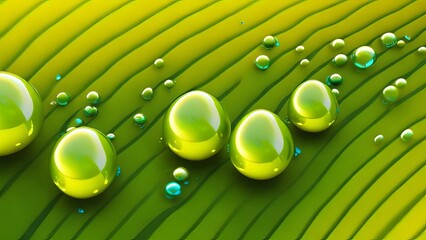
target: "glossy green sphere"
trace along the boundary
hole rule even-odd
[[[0,71],[0,156],[12,154],[19,151],[27,146],[32,142],[39,132],[42,126],[44,119],[44,115],[42,101],[37,91],[26,81],[20,77],[11,73]]]
[[[293,92],[289,99],[288,108],[288,112],[289,120],[297,127],[302,130],[309,132],[320,132],[328,128],[332,124],[333,124],[338,114],[339,108],[337,100],[335,96],[330,89],[323,83],[317,80],[308,80],[299,85]]]
[[[264,180],[272,178],[278,175],[284,171],[290,162],[294,153],[294,146],[291,134],[284,122],[275,114],[269,111],[260,109],[251,112],[240,120],[233,132],[230,141],[230,157],[233,164],[240,173],[250,178],[260,180]]]
[[[190,160],[203,160],[212,156],[221,150],[226,144],[229,138],[231,130],[230,123],[228,115],[221,104],[216,98],[205,92],[197,90],[186,93],[173,102],[164,117],[163,126],[163,134],[165,142],[174,153],[183,158]]]
[[[89,198],[97,195],[104,191],[109,186],[116,175],[117,169],[116,153],[114,147],[109,139],[104,134],[97,130],[89,127],[79,127],[71,130],[61,136],[55,146],[51,156],[50,165],[50,169],[51,177],[56,186],[63,192],[68,195],[75,198]]]
[[[353,51],[352,55],[351,56],[352,61],[355,66],[362,69],[367,68],[373,65],[375,62],[377,58],[374,49],[368,46],[362,46]]]

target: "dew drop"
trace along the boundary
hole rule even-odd
[[[181,193],[181,187],[179,183],[175,182],[169,182],[165,187],[165,196],[170,199],[172,199],[180,195]]]
[[[303,66],[307,66],[310,62],[308,59],[303,59],[300,61],[300,65]]]
[[[332,89],[332,92],[335,96],[337,99],[339,97],[340,93],[338,89]]]
[[[412,40],[411,39],[411,38],[409,35],[405,35],[404,38],[405,39],[408,41]]]
[[[402,78],[400,78],[395,81],[395,86],[399,89],[404,88],[407,84],[407,83],[406,79]]]
[[[422,47],[419,47],[417,52],[419,52],[417,53],[424,55],[422,54],[426,54],[426,47],[425,46],[420,46]]]
[[[101,99],[101,98],[98,92],[94,91],[92,91],[87,94],[86,98],[90,104],[96,105],[100,103]]]
[[[384,33],[380,38],[380,39],[382,43],[386,48],[390,48],[396,45],[397,43],[397,38],[395,34],[393,33],[387,32],[389,33]]]
[[[265,55],[261,55],[256,58],[255,63],[258,68],[263,70],[269,68],[270,64],[270,58]]]
[[[405,41],[404,40],[400,40],[397,42],[397,46],[401,48],[403,48],[405,45]]]
[[[113,133],[108,133],[107,136],[110,140],[114,140],[115,138],[115,134]]]
[[[59,74],[57,74],[55,78],[57,82],[58,81],[62,79],[62,76]]]
[[[154,92],[153,94],[153,89],[149,87],[147,88],[146,88],[142,91],[141,95],[143,99],[148,100],[152,99]]]
[[[345,45],[345,43],[343,39],[336,39],[332,41],[330,45],[335,49],[339,49],[344,47]]]
[[[279,46],[279,43],[277,38],[272,36],[266,36],[263,40],[263,46],[267,49],[272,49],[274,46]],[[278,45],[277,44],[278,42]]]
[[[116,176],[120,176],[121,174],[121,167],[119,166],[117,167]]]
[[[167,88],[172,88],[174,86],[174,82],[172,80],[168,79],[169,80],[164,81],[164,86]]]
[[[77,211],[79,214],[84,214],[85,212],[86,211],[82,208],[78,208]]]
[[[408,142],[411,138],[412,140],[412,138],[414,134],[412,130],[411,129],[407,129],[405,130],[401,133],[400,137],[403,141]]]
[[[352,61],[355,66],[362,69],[367,68],[373,65],[377,58],[374,49],[368,46],[362,46],[353,51],[352,55],[351,56]]]
[[[83,120],[80,118],[76,118],[74,121],[77,127],[78,126],[82,126],[83,124]]]
[[[56,99],[56,103],[61,106],[65,106],[69,103],[71,98],[70,97],[66,92],[61,92],[57,95]]]
[[[385,137],[381,134],[377,135],[374,139],[374,142],[377,143],[383,142],[384,138]]]
[[[300,53],[304,51],[304,46],[300,45],[301,46],[297,46],[295,50],[296,52]]]
[[[297,147],[295,147],[294,156],[296,157],[301,154],[301,149]]]
[[[383,91],[382,93],[385,100],[389,102],[393,102],[397,100],[399,93],[399,89],[394,86],[390,85],[392,86],[387,86]]]
[[[57,104],[57,102],[55,101],[51,101],[50,104],[52,106],[56,106]]]
[[[173,177],[178,181],[182,181],[186,180],[189,176],[189,173],[187,169],[183,167],[180,167],[176,168],[173,172]]]
[[[331,85],[340,85],[343,81],[343,79],[340,74],[334,73],[336,74],[333,74],[327,77],[326,82],[326,84],[330,86]]]
[[[346,64],[348,60],[347,56],[344,54],[339,54],[335,56],[332,61],[336,66],[342,66]]]
[[[241,21],[240,24],[243,25],[246,23],[243,21]]]
[[[159,58],[155,60],[154,63],[155,68],[162,68],[164,65],[164,60],[161,58]]]
[[[134,115],[133,119],[136,124],[142,126],[146,121],[146,116],[142,113],[138,113]]]

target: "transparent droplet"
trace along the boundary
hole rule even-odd
[[[407,83],[406,79],[402,78],[400,78],[395,81],[395,86],[399,89],[404,88],[407,84]]]
[[[374,142],[377,143],[383,142],[384,138],[385,137],[381,134],[377,135],[374,139]]]
[[[335,56],[332,61],[336,66],[342,66],[346,64],[348,60],[347,56],[344,54],[339,54]]]
[[[120,176],[121,172],[121,167],[119,166],[117,167],[116,176]]]
[[[229,154],[230,150],[230,144],[227,144],[226,146],[226,150]]]
[[[114,140],[115,138],[115,134],[113,133],[108,133],[107,136],[110,140]]]
[[[142,95],[141,93],[143,99],[148,100],[150,100],[153,96],[153,89],[149,87],[147,88],[146,88],[142,91]]]
[[[419,47],[417,52],[419,52],[417,53],[424,55],[422,54],[426,54],[426,47],[425,46],[420,46],[422,47]]]
[[[308,59],[303,59],[300,61],[300,65],[303,66],[307,66],[310,62]]]
[[[336,39],[332,41],[330,45],[335,49],[339,49],[344,47],[345,45],[345,43],[343,39]]]
[[[343,79],[340,74],[334,73],[336,74],[333,74],[327,77],[326,82],[326,84],[330,86],[331,85],[340,85],[343,81]]]
[[[77,127],[78,126],[82,126],[84,122],[83,121],[81,118],[76,118],[74,121]]]
[[[304,51],[304,46],[300,45],[301,46],[297,46],[295,50],[296,52],[300,53]]]
[[[183,167],[180,167],[176,168],[173,172],[173,177],[178,181],[182,181],[186,180],[189,176],[189,173],[187,169]]]
[[[243,21],[241,21],[240,24],[243,25],[246,23]]]
[[[414,134],[412,130],[411,129],[407,129],[405,130],[401,133],[400,137],[403,141],[407,142],[412,138]]]
[[[77,211],[79,214],[84,214],[85,212],[86,211],[82,208],[78,208]]]
[[[184,183],[185,185],[189,185],[189,181],[185,181]]]
[[[172,88],[174,86],[174,82],[172,80],[168,79],[169,80],[164,81],[164,86],[168,88]]]
[[[301,154],[301,149],[297,147],[295,147],[294,156],[296,157]]]
[[[51,101],[50,104],[52,106],[56,106],[57,104],[57,102],[55,101]]]
[[[57,74],[55,78],[57,82],[58,81],[62,79],[62,76],[59,74]]]
[[[335,96],[337,99],[339,97],[340,93],[338,89],[332,89],[332,92]]]
[[[261,55],[256,58],[255,63],[258,68],[263,70],[269,68],[271,62],[270,61],[269,57],[268,57],[265,55]]]
[[[393,102],[396,101],[399,95],[399,89],[394,86],[390,85],[385,88],[382,93],[385,100],[389,102]]]
[[[277,46],[278,39],[272,36],[266,36],[263,40],[263,46],[267,49],[271,49],[275,46]],[[278,45],[279,47],[279,42]]]
[[[65,106],[69,103],[71,98],[70,97],[66,92],[61,92],[57,95],[56,99],[56,103],[61,106]]]
[[[276,47],[280,46],[280,43],[277,37],[274,37],[275,41],[276,41],[275,46],[278,46]]]
[[[84,115],[90,117],[96,116],[98,113],[98,111],[96,107],[94,106],[86,106],[83,111]]]
[[[397,38],[395,34],[393,33],[387,32],[389,33],[384,33],[380,38],[380,39],[382,43],[386,48],[390,48],[396,45],[397,43]]]
[[[154,61],[154,66],[157,68],[162,68],[164,65],[164,60],[161,58],[159,58]]]
[[[405,45],[405,41],[404,40],[400,40],[397,42],[397,46],[401,48],[403,48]]]
[[[135,114],[133,118],[134,122],[138,125],[143,125],[146,121],[146,116],[142,113],[138,113],[136,114]]]
[[[86,98],[90,104],[96,105],[100,103],[101,99],[101,98],[98,92],[94,91],[92,91],[87,94]]]
[[[180,195],[181,193],[181,187],[179,183],[175,182],[169,182],[165,187],[165,196],[170,199],[172,199]]]
[[[373,48],[372,48],[368,46],[363,46],[358,48],[352,53],[351,58],[352,61],[355,66],[362,69],[367,68],[373,65],[376,60],[376,54]]]

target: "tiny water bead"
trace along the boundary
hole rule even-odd
[[[181,193],[181,187],[179,183],[175,182],[169,182],[165,187],[165,196],[170,199],[172,199],[180,195]]]
[[[155,68],[162,68],[164,65],[164,60],[161,58],[159,58],[155,60],[154,63]]]
[[[309,64],[311,62],[307,59],[302,59],[300,63],[301,66],[305,66]]]
[[[424,55],[425,53],[426,55],[426,47],[424,46],[420,46],[422,47],[419,47],[417,52],[420,54]]]
[[[18,76],[11,73],[0,71],[0,156],[12,154],[21,150],[30,144],[38,134],[42,126],[44,119],[43,107],[41,98],[35,88],[25,80]]]
[[[165,81],[164,82],[164,86],[167,88],[172,88],[174,85],[174,81],[169,79]]]
[[[263,40],[263,46],[267,49],[271,49],[275,46],[279,46],[279,42],[277,38],[272,36],[266,36]]]
[[[301,152],[300,148],[296,147],[295,146],[294,156],[296,157],[301,154]]]
[[[300,129],[309,132],[319,132],[323,131],[333,124],[337,117],[339,109],[337,99],[328,86],[317,80],[308,80],[299,85],[293,92],[290,97],[288,105],[288,115],[291,122]]]
[[[342,66],[346,64],[348,60],[347,56],[344,54],[339,54],[335,56],[332,61],[336,66]]]
[[[401,48],[405,46],[405,41],[401,40],[400,39],[397,43],[397,46]]]
[[[411,129],[407,129],[405,130],[401,133],[400,137],[403,141],[407,142],[411,140],[414,134],[412,130]]]
[[[332,93],[335,95],[336,99],[340,96],[340,93],[338,89],[332,89]]]
[[[134,115],[133,118],[134,123],[136,123],[138,125],[143,125],[146,121],[147,120],[145,115],[142,113],[138,113]]]
[[[333,74],[327,77],[326,82],[327,85],[340,85],[343,81],[343,77],[342,79],[341,75],[336,73],[337,74]]]
[[[395,81],[395,86],[399,89],[404,88],[407,84],[407,83],[406,79],[402,78],[400,78]]]
[[[397,87],[391,85],[386,87],[385,88],[382,93],[382,94],[386,101],[391,102],[392,102],[396,101],[399,95],[399,91]]]
[[[270,61],[269,57],[268,57],[265,55],[261,55],[256,58],[255,63],[258,68],[263,70],[269,68],[271,62]]]
[[[52,106],[56,106],[57,104],[57,102],[55,101],[51,101],[50,104]]]
[[[110,140],[114,140],[115,138],[115,134],[113,133],[108,133],[107,136]]]
[[[120,176],[121,174],[121,167],[119,166],[117,167],[116,176]]]
[[[230,135],[231,129],[230,121],[227,113],[219,101],[211,95],[202,91],[196,90],[184,94],[178,98],[173,102],[164,116],[163,125],[163,133],[164,141],[174,153],[183,158],[189,160],[202,160],[207,159],[219,152],[227,143]]]
[[[89,198],[97,195],[104,191],[111,183],[115,176],[117,170],[116,153],[114,147],[109,139],[104,134],[97,130],[89,127],[75,128],[61,136],[55,145],[50,160],[50,173],[53,181],[61,191],[70,196],[76,198]]]
[[[55,77],[56,81],[58,81],[62,79],[62,76],[59,74],[58,73]]]
[[[352,61],[355,66],[362,69],[367,68],[371,66],[375,63],[376,59],[376,53],[375,53],[374,49],[368,46],[362,46],[353,51],[351,58]]]
[[[261,109],[250,112],[239,121],[232,134],[230,141],[230,157],[233,164],[238,171],[249,178],[260,180],[270,179],[277,176],[285,170],[292,158],[295,150],[291,133],[283,121],[275,114],[266,110]]]
[[[381,134],[377,135],[374,139],[374,142],[377,143],[383,142],[384,138],[385,137]]]
[[[154,93],[152,88],[148,87],[146,88],[142,91],[141,95],[144,100],[148,100],[152,99]]]
[[[86,98],[90,104],[95,105],[99,104],[101,100],[101,98],[98,92],[94,91],[92,91],[87,94]]]
[[[397,38],[395,34],[393,33],[387,32],[389,33],[384,33],[380,38],[380,39],[382,43],[386,48],[390,48],[396,45],[397,43]]]
[[[86,106],[83,110],[84,115],[88,117],[93,117],[97,115],[98,113],[98,111],[96,107],[94,106]]]
[[[56,97],[56,103],[61,106],[65,106],[69,103],[71,98],[70,97],[66,92],[60,92]]]
[[[344,47],[345,45],[345,41],[342,39],[336,39],[332,41],[330,45],[335,49],[339,49]]]
[[[299,45],[301,46],[297,46],[295,50],[295,51],[299,53],[303,52],[305,48],[303,47],[305,46]]]
[[[405,39],[408,41],[412,40],[411,39],[411,38],[409,35],[405,35],[404,38]]]
[[[186,180],[189,176],[189,173],[187,169],[183,167],[180,167],[176,168],[173,172],[173,177],[178,181],[182,181]]]
[[[79,214],[84,214],[85,212],[86,211],[82,208],[78,208],[77,211]]]

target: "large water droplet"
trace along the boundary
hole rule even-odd
[[[61,191],[70,196],[77,198],[90,198],[104,191],[114,178],[117,169],[116,154],[114,147],[108,138],[102,133],[95,129],[87,127],[78,127],[64,134],[57,142],[52,153],[50,163],[50,171],[52,179]]]
[[[96,105],[100,103],[101,99],[101,98],[98,92],[94,91],[92,91],[88,93],[86,97],[87,101],[91,104]]]
[[[332,61],[336,66],[342,66],[346,64],[348,60],[347,56],[343,54],[339,54],[335,56]]]
[[[345,43],[343,39],[336,39],[331,42],[331,46],[335,49],[339,49],[344,47],[345,45]]]
[[[152,88],[148,87],[149,88],[145,88],[142,92],[141,95],[143,99],[148,100],[150,100],[153,96],[154,93]]]
[[[173,177],[178,181],[182,181],[186,180],[189,176],[189,173],[187,169],[183,167],[180,167],[176,168],[173,172]]]
[[[325,130],[334,122],[337,117],[339,107],[336,98],[329,88],[322,82],[315,80],[309,80],[302,83],[295,89],[290,97],[288,107],[288,115],[291,122],[297,127],[302,130],[310,132],[319,132]]]
[[[353,51],[352,55],[351,56],[352,61],[356,67],[364,69],[369,67],[373,65],[376,60],[376,55],[375,50],[368,46],[362,46]]]
[[[240,173],[250,178],[261,180],[269,179],[275,177],[285,170],[293,156],[294,152],[293,140],[290,132],[287,127],[276,114],[266,110],[256,110],[251,112],[241,119],[233,131],[230,141],[230,157],[233,164]]]
[[[394,86],[388,86],[382,91],[383,96],[387,101],[392,102],[396,101],[399,95],[399,89]]]
[[[400,137],[403,141],[407,142],[411,140],[414,134],[412,130],[411,129],[407,129],[405,130],[401,133]]]
[[[343,81],[343,77],[342,79],[341,75],[336,73],[337,74],[333,74],[327,77],[326,82],[327,85],[340,85]]]
[[[39,132],[42,126],[44,118],[42,100],[37,92],[30,83],[18,76],[11,73],[0,71],[0,156],[8,155],[19,151],[27,146],[32,142]]]
[[[165,187],[165,196],[170,199],[172,199],[180,195],[181,193],[181,187],[179,183],[175,182],[169,182]]]
[[[66,92],[60,92],[56,97],[56,103],[61,106],[65,106],[69,103],[71,98],[70,97]]]
[[[171,150],[180,157],[190,160],[203,160],[212,156],[223,148],[226,144],[229,138],[231,130],[230,123],[228,115],[218,100],[206,92],[200,91],[191,91],[181,96],[173,102],[164,116],[163,127],[163,136],[165,141]]]
[[[390,48],[396,45],[397,43],[397,38],[395,34],[393,33],[387,32],[389,33],[384,33],[380,38],[380,39],[382,43],[386,48]]]
[[[256,58],[255,63],[258,68],[263,70],[269,68],[271,62],[270,61],[269,57],[268,57],[265,55],[261,55]]]

